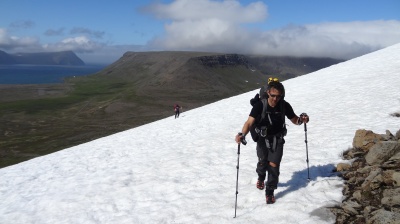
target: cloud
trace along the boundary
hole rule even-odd
[[[23,20],[19,21],[16,21],[10,24],[9,26],[10,28],[21,29],[26,29],[31,28],[35,26],[35,23],[33,21],[27,20]]]
[[[343,23],[326,23],[298,26],[292,25],[276,30],[261,32],[251,38],[255,40],[248,45],[250,50],[244,49],[242,50],[249,53],[279,55],[302,56],[329,57],[349,59],[395,44],[400,42],[400,21],[387,21],[381,20],[379,21],[347,22]]]
[[[0,27],[0,49],[9,50],[13,50],[15,51],[27,49],[34,50],[40,49],[39,39],[32,37],[18,37],[9,35],[6,29],[1,29]]]
[[[252,3],[245,7],[235,0],[214,1],[206,0],[198,0],[194,1],[190,0],[177,0],[169,4],[156,3],[142,9],[142,11],[152,14],[161,19],[171,19],[176,22],[190,20],[195,21],[202,20],[205,18],[211,18],[219,20],[228,21],[232,23],[245,23],[258,22],[264,20],[267,15],[267,6],[261,2]]]
[[[96,38],[102,39],[105,33],[106,32],[100,31],[94,31],[90,29],[86,28],[78,27],[73,28],[70,32],[72,34],[86,34]]]
[[[75,52],[76,53],[89,53],[102,48],[105,44],[94,41],[90,39],[85,36],[79,36],[77,37],[67,38],[60,41],[54,44],[47,44],[43,45],[43,49],[47,51],[63,51],[70,50]]]
[[[159,50],[202,51],[228,53],[255,54],[283,56],[300,56],[329,57],[347,59],[365,54],[400,42],[400,21],[392,20],[362,21],[295,25],[291,24],[281,28],[272,30],[262,30],[261,26],[268,22],[268,7],[264,1],[242,4],[237,0],[175,0],[168,3],[154,3],[139,10],[165,22],[162,35],[153,37],[145,46],[129,45],[120,45],[115,48],[111,42],[104,40],[105,32],[82,27],[75,27],[67,31],[66,28],[49,29],[44,32],[45,37],[41,39],[28,35],[15,37],[14,33],[21,33],[19,29],[26,29],[36,26],[34,22],[28,20],[15,22],[10,25],[8,30],[0,28],[0,49],[10,52],[30,52],[71,50],[78,54],[94,56],[99,53],[103,59],[112,54],[113,58],[131,49],[137,49],[142,51]],[[145,36],[142,32],[133,30],[137,36]],[[46,39],[53,42],[42,43]]]
[[[44,34],[47,36],[60,36],[64,34],[64,28],[60,28],[56,30],[52,29],[50,29],[46,30]]]
[[[102,48],[107,44],[96,41],[92,40],[85,36],[81,36],[66,38],[54,43],[41,44],[38,38],[30,37],[18,37],[9,35],[6,29],[0,29],[0,48],[11,53],[18,52],[22,52],[26,53],[33,52],[48,52],[63,51],[70,50],[76,53],[88,53],[93,52]],[[60,32],[63,30],[59,30]]]
[[[188,0],[176,0],[169,4],[152,4],[141,11],[154,15],[154,17],[168,21],[164,26],[165,32],[163,36],[156,37],[147,43],[149,48],[168,50],[178,50],[201,51],[272,55],[281,56],[301,56],[330,57],[347,59],[362,55],[400,42],[400,21],[392,20],[365,21],[300,25],[291,25],[275,30],[254,30],[245,26],[249,24],[264,22],[267,16],[267,6],[262,2],[257,2],[246,5],[242,5],[236,0],[215,1],[207,0],[192,1]]]

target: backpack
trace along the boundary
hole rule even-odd
[[[267,118],[269,119],[268,124],[270,125],[272,122],[268,112],[267,114],[268,101],[267,103],[268,98],[268,94],[265,92],[267,91],[269,87],[267,86],[262,86],[260,89],[260,93],[257,93],[254,98],[250,99],[250,103],[253,107],[257,102],[261,101],[263,104],[263,109],[261,115],[256,118],[256,120],[250,128],[250,133],[252,138],[254,142],[257,142],[260,137],[265,137],[267,136],[267,132],[268,126],[262,126],[263,121]],[[283,123],[283,131],[281,132],[282,136],[285,136],[287,131],[286,129],[285,118],[285,104],[284,95],[283,95],[279,102]]]
[[[174,110],[176,113],[179,109],[181,107],[177,104],[175,104],[174,106]]]

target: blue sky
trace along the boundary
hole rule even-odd
[[[253,54],[330,57],[347,59],[395,44],[400,42],[400,0],[378,0],[326,1],[310,0],[304,1],[274,0],[266,1],[238,0],[178,0],[144,1],[126,0],[116,1],[94,0],[79,1],[75,0],[64,1],[26,0],[1,0],[0,5],[0,49],[9,53],[72,50],[87,63],[111,63],[128,51],[178,50],[191,51],[204,51]]]

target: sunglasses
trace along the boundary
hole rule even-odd
[[[270,77],[269,79],[268,77],[268,84],[271,82],[279,82],[279,79],[278,78],[274,78]]]
[[[281,98],[282,95],[279,95],[269,94],[271,98]]]

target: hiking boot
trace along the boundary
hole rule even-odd
[[[259,190],[263,190],[265,186],[264,184],[264,180],[262,180],[258,179],[256,186]]]
[[[275,203],[275,199],[274,195],[266,195],[266,202],[267,204],[271,204]]]

